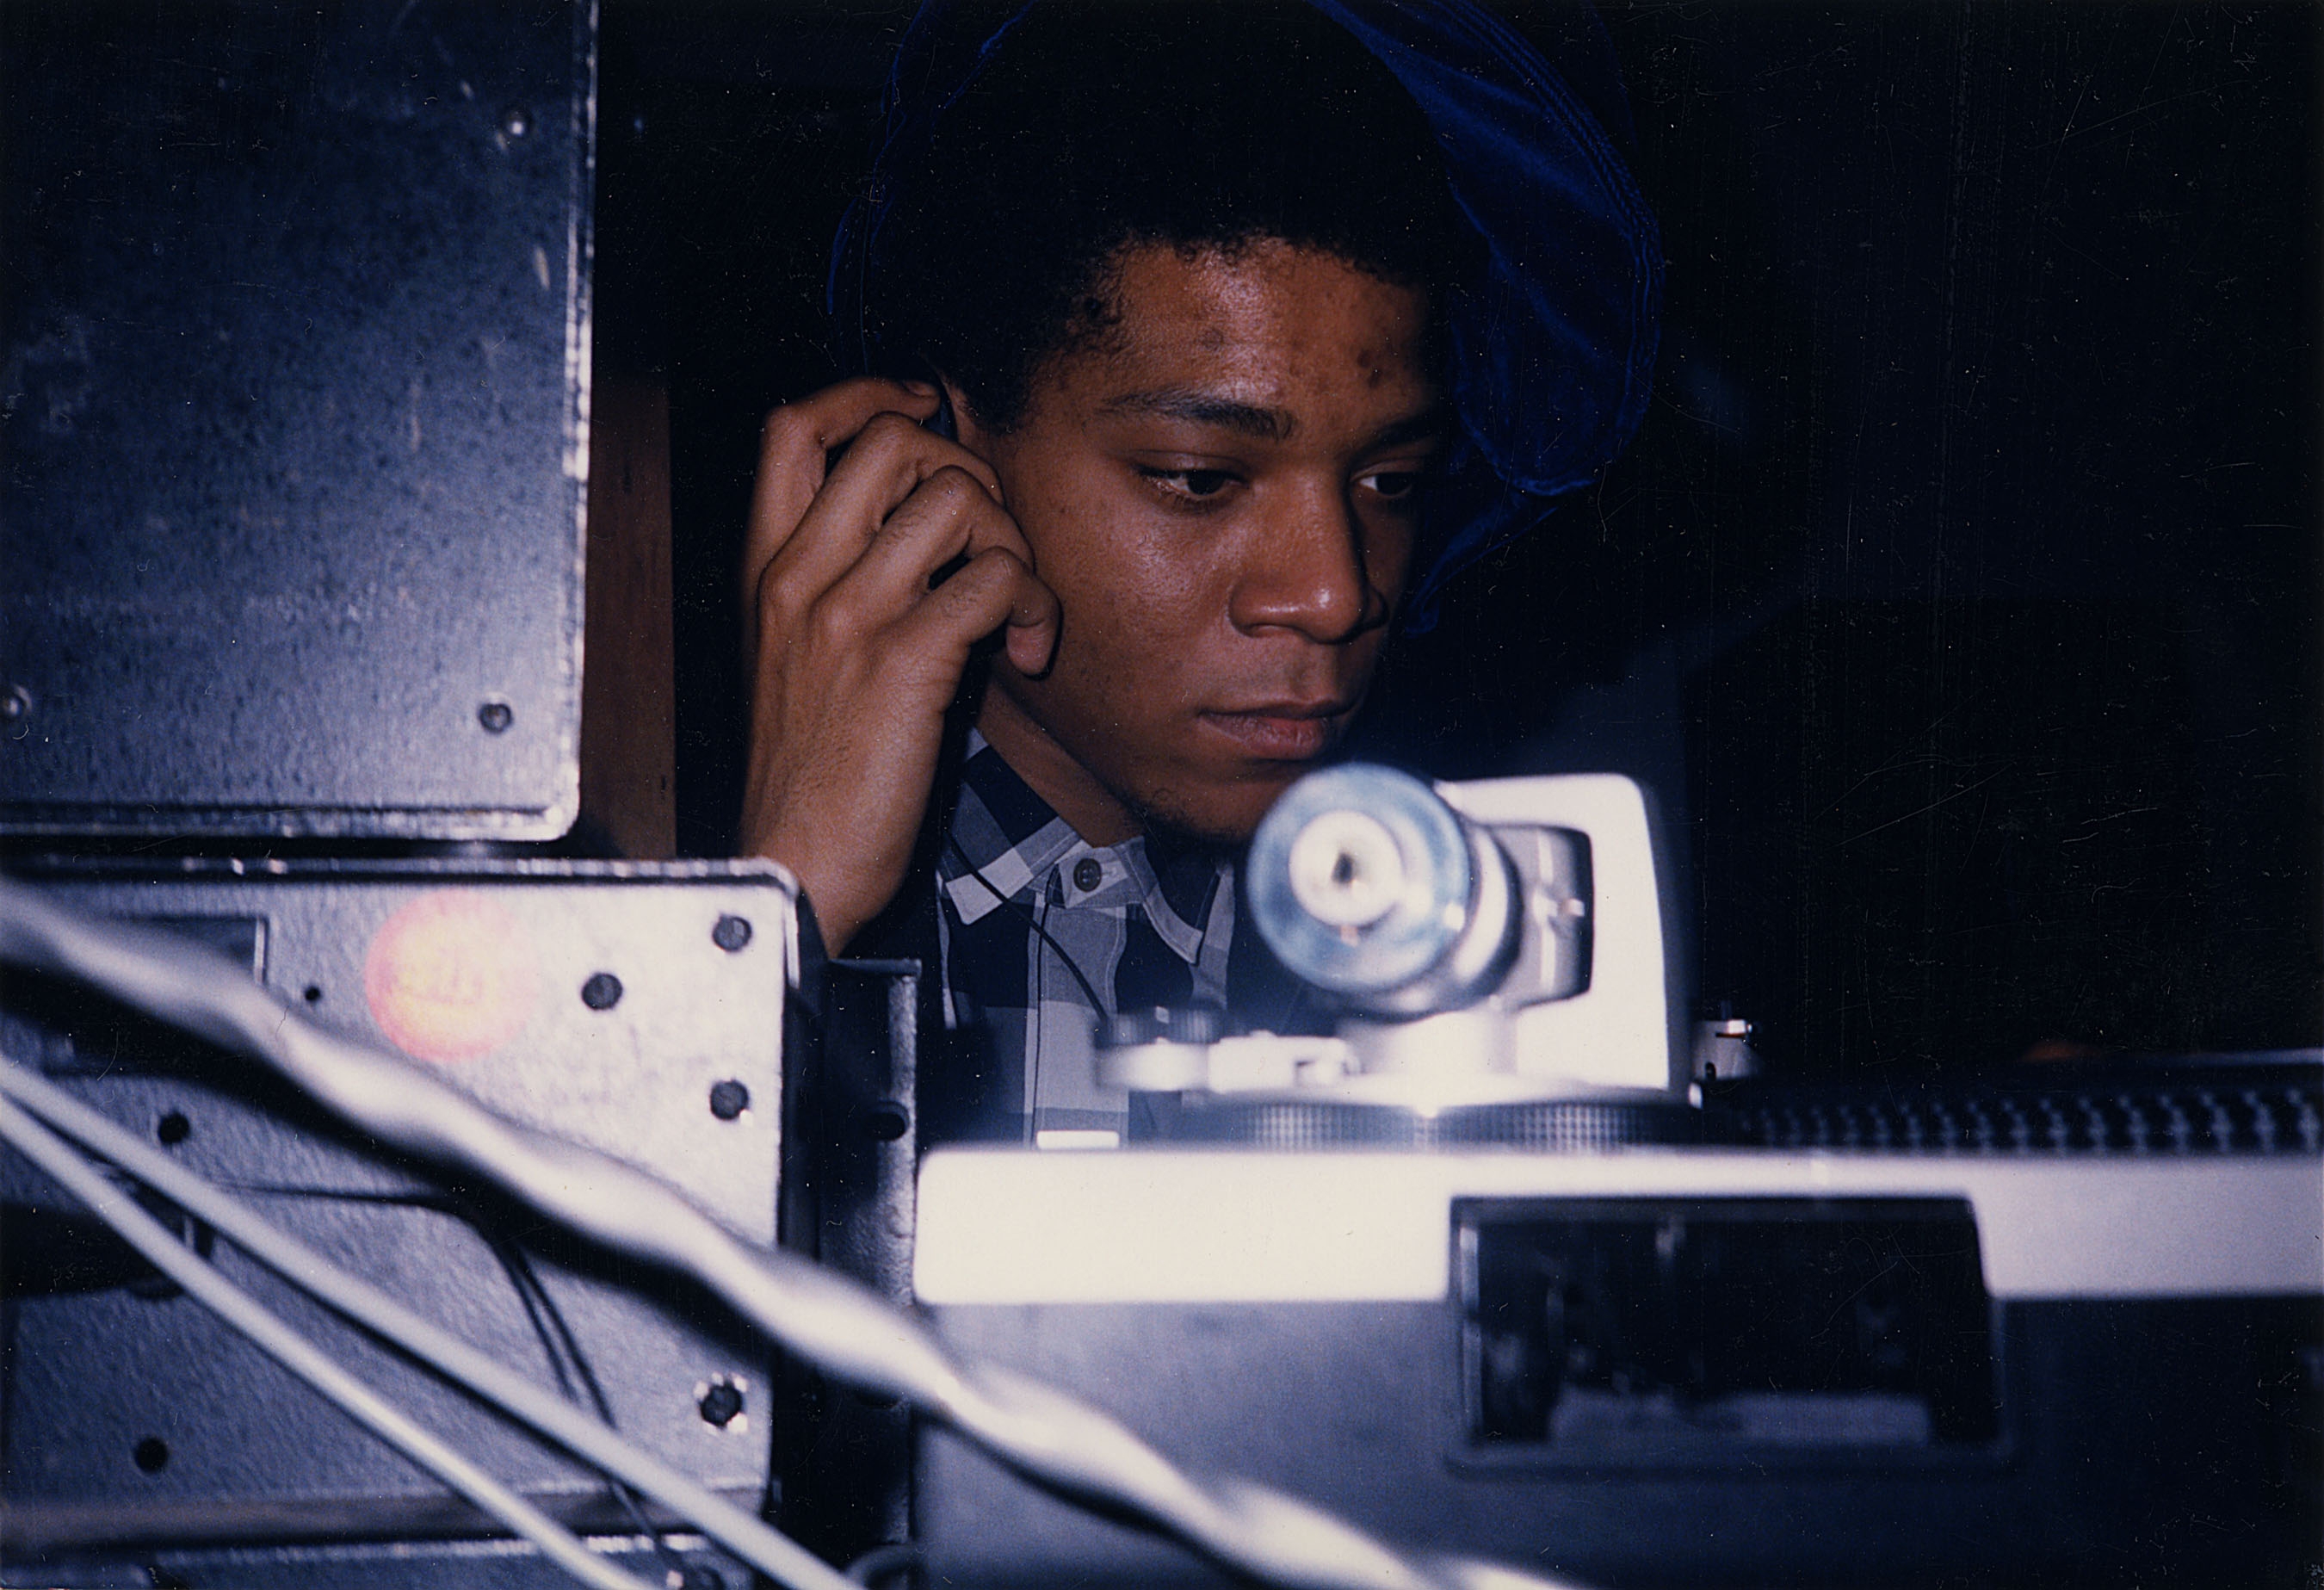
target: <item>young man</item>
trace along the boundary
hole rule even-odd
[[[745,555],[755,691],[743,845],[794,868],[832,949],[915,952],[932,964],[946,1042],[923,1058],[923,1138],[1121,1130],[1127,1101],[1096,1086],[1089,1062],[1094,1024],[1120,1012],[1207,1005],[1278,1031],[1314,1020],[1234,914],[1234,856],[1277,795],[1329,754],[1360,706],[1419,561],[1441,568],[1522,521],[1522,500],[1586,480],[1635,426],[1652,347],[1653,229],[1603,132],[1546,62],[1465,3],[1360,10],[1320,3],[1132,8],[1044,0],[985,17],[924,14],[899,60],[887,148],[835,260],[835,295],[874,370],[770,416]]]

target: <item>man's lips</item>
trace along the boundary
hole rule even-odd
[[[1305,701],[1288,700],[1228,708],[1206,709],[1198,715],[1204,724],[1234,743],[1244,753],[1266,759],[1310,760],[1321,755],[1337,736],[1341,722],[1353,704],[1338,700]]]

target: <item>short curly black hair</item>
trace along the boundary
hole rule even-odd
[[[918,156],[883,174],[887,210],[866,265],[864,327],[896,374],[942,373],[960,389],[980,423],[1005,432],[1019,421],[1042,363],[1113,324],[1111,269],[1125,249],[1154,245],[1231,251],[1268,238],[1322,251],[1386,281],[1426,288],[1438,316],[1480,246],[1452,199],[1432,129],[1390,72],[1349,33],[1301,0],[1044,0],[1011,23],[969,88],[945,111]]]

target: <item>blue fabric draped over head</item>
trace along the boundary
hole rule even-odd
[[[1555,60],[1471,0],[1305,0],[1364,46],[1396,78],[1434,131],[1454,200],[1482,242],[1483,270],[1450,303],[1453,396],[1465,441],[1499,482],[1498,491],[1470,497],[1460,522],[1433,525],[1404,622],[1415,633],[1433,626],[1439,596],[1452,574],[1539,522],[1552,499],[1593,480],[1635,435],[1646,409],[1657,337],[1663,265],[1658,227],[1619,150],[1632,134],[1609,39],[1594,14],[1578,5],[1556,14]],[[828,301],[846,356],[871,366],[863,286],[873,275],[891,188],[885,177],[926,147],[934,127],[1039,0],[1028,0],[982,39],[960,39],[954,0],[929,0],[908,31],[890,78],[882,143],[866,194],[849,209],[834,245]]]

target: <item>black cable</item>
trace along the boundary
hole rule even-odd
[[[1001,905],[1020,912],[1034,933],[1054,951],[1081,987],[1094,1011],[1102,1015],[1111,1008],[1099,995],[1088,977],[1064,948],[1049,934],[1029,905],[1005,894],[969,859],[956,837],[947,835],[947,844],[971,875],[991,893]]]
[[[483,1239],[508,1280],[541,1348],[559,1394],[578,1407],[585,1402],[610,1431],[619,1429],[610,1400],[568,1322],[524,1251],[512,1241],[487,1230],[457,1197],[436,1192],[402,1193],[268,1183],[220,1183],[221,1188],[246,1194],[426,1209],[461,1222]],[[648,1518],[634,1490],[609,1475],[606,1487],[678,1584],[689,1585],[695,1581],[683,1557],[669,1545],[663,1531]]]
[[[518,1299],[546,1359],[560,1396],[577,1405],[581,1401],[530,1287],[526,1284],[530,1271],[520,1252],[500,1238],[486,1237],[487,1245]],[[595,1410],[601,1422],[612,1424],[603,1407]]]
[[[509,1268],[521,1291],[530,1289],[538,1300],[596,1413],[609,1428],[615,1428],[615,1419],[608,1399],[567,1321],[530,1260],[530,1255],[512,1242],[503,1244],[504,1268]]]
[[[1052,950],[1079,985],[1089,1003],[1093,1016],[1102,1024],[1110,1007],[1098,994],[1088,976],[1041,922],[1038,914],[1028,905],[1003,894],[966,855],[956,837],[947,834],[947,842],[952,850],[980,884],[1002,906],[1021,911],[1028,926]],[[1032,1105],[1025,1118],[1026,1142],[1038,1142],[1038,1048],[1028,1054],[1028,1063],[1032,1068]]]
[[[609,1431],[618,1428],[608,1398],[562,1311],[522,1249],[508,1239],[487,1234],[472,1220],[469,1225],[483,1236],[515,1291],[548,1360],[560,1393],[577,1405],[583,1400],[573,1390],[576,1378],[586,1391],[588,1403]],[[648,1518],[634,1490],[609,1475],[606,1482],[608,1491],[648,1542],[676,1585],[693,1583],[687,1564]]]

